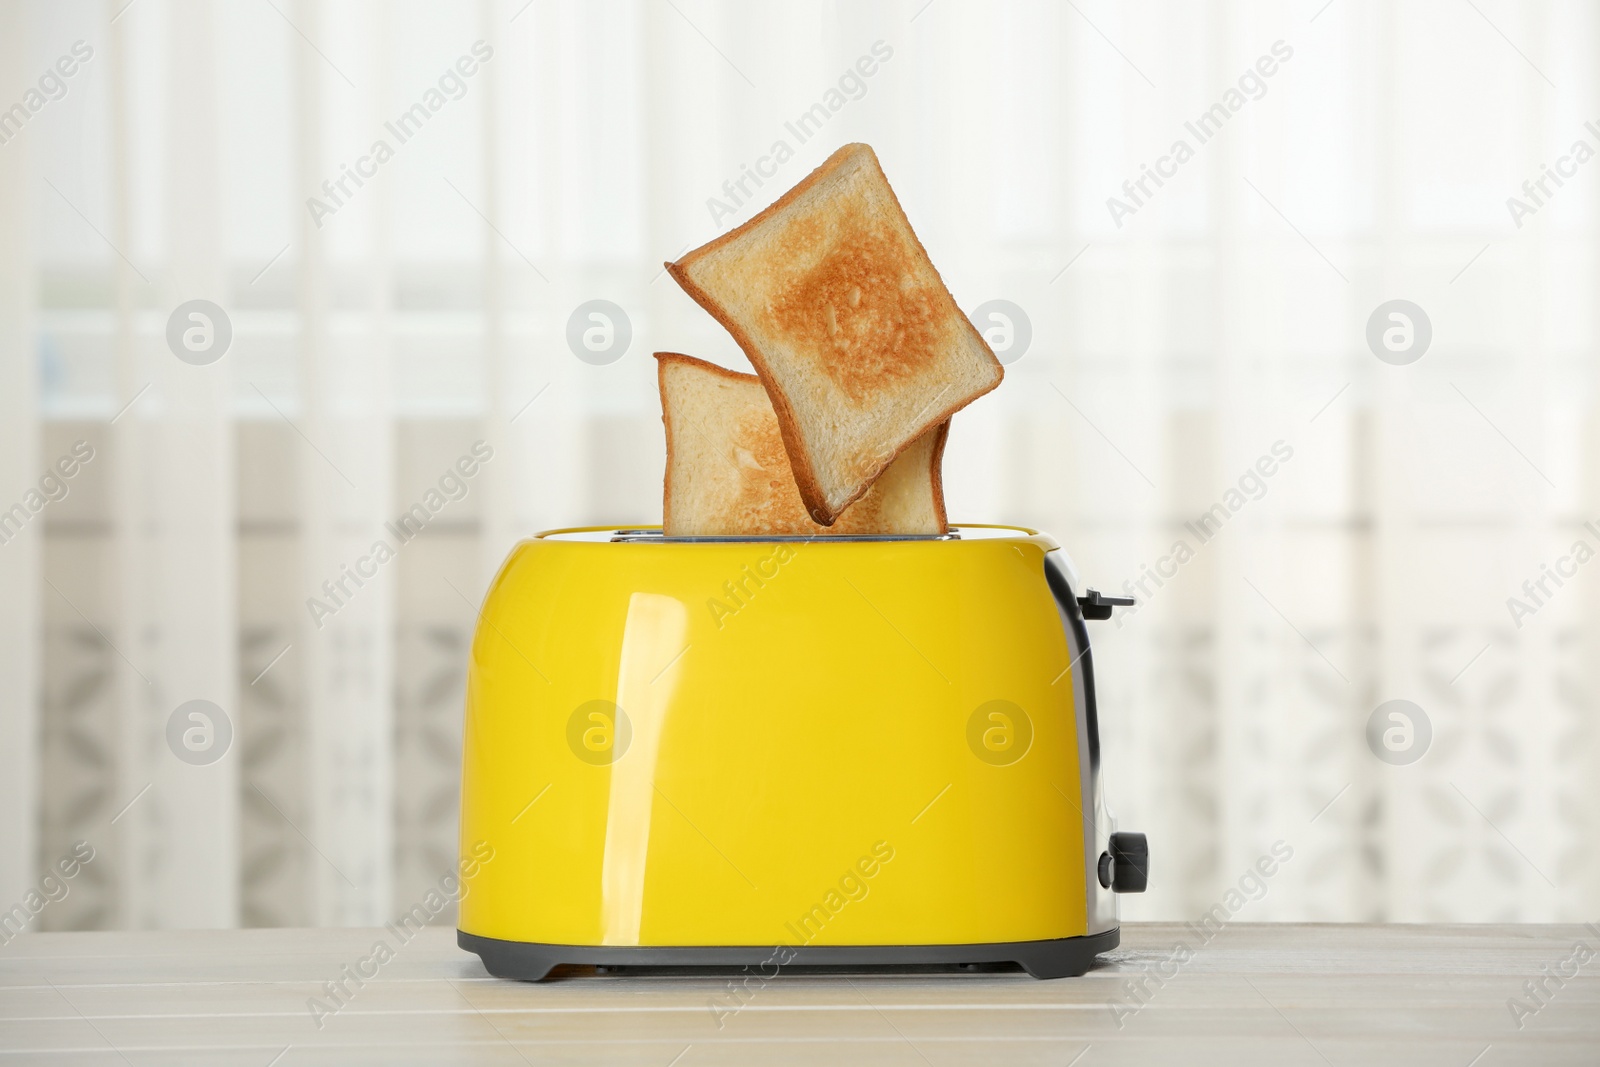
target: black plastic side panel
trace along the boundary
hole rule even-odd
[[[1120,929],[1112,929],[1099,934],[1050,940],[984,944],[893,946],[702,946],[640,947],[577,946],[505,941],[458,931],[458,946],[479,955],[487,971],[495,977],[539,982],[558,966],[591,966],[613,968],[703,968],[709,970],[739,970],[753,967],[766,977],[798,969],[870,970],[893,967],[902,970],[966,964],[1017,964],[1033,977],[1043,979],[1078,976],[1088,972],[1097,954],[1115,948],[1120,942]],[[794,953],[786,962],[780,962],[779,952]]]
[[[1072,628],[1071,643],[1081,650],[1078,661],[1072,669],[1081,671],[1086,706],[1083,711],[1085,718],[1090,768],[1097,771],[1100,765],[1100,747],[1093,664],[1088,633],[1077,599],[1062,568],[1047,554],[1044,560],[1044,568],[1047,581],[1060,609]]]

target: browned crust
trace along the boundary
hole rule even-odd
[[[947,420],[938,428],[931,459],[931,470],[932,490],[939,534],[948,534],[949,527],[942,486],[942,459],[949,434],[951,422]]]
[[[658,364],[658,391],[660,396],[665,443],[666,458],[663,477],[663,514],[662,529],[664,534],[672,529],[671,504],[673,498],[672,483],[674,440],[672,423],[667,416],[668,409],[665,378],[666,372],[666,365],[669,359],[688,359],[693,358],[674,353],[655,353]]]
[[[910,443],[935,426],[945,421],[967,404],[998,387],[1004,376],[1004,367],[989,351],[999,373],[993,384],[969,398],[954,403],[930,416],[896,451],[886,456],[858,490],[835,511],[830,511],[810,459],[802,446],[795,410],[776,385],[769,366],[750,337],[733,320],[722,307],[688,277],[688,265],[766,221],[840,166],[857,150],[863,150],[881,178],[914,243],[954,306],[955,300],[919,239],[870,145],[853,143],[842,146],[798,184],[742,225],[663,266],[685,292],[725,328],[750,360],[773,406],[801,498],[813,520],[823,526],[831,526],[842,512],[868,491],[880,475]],[[956,315],[986,351],[988,344],[957,305]],[[942,491],[939,500],[942,513]]]
[[[666,372],[668,363],[686,364],[717,374],[726,379],[739,382],[760,381],[759,376],[741,373],[699,358],[680,353],[664,351],[653,353],[658,362],[658,390],[660,394],[666,447],[666,461],[663,482],[663,534],[670,534],[672,527],[670,515],[672,496],[672,480],[674,441],[672,422],[667,417]],[[949,528],[942,487],[942,459],[949,433],[950,424],[948,420],[938,427],[930,461],[931,488],[939,533],[947,533]]]

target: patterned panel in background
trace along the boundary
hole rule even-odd
[[[1380,698],[1370,679],[1380,633],[1372,626],[1251,624],[1240,632],[1242,662],[1258,666],[1239,683],[1243,708],[1219,708],[1219,661],[1215,623],[1170,624],[1148,615],[1099,637],[1140,647],[1155,666],[1134,694],[1113,672],[1118,656],[1100,655],[1102,695],[1160,723],[1149,744],[1152,789],[1145,803],[1160,816],[1145,827],[1160,844],[1159,908],[1167,914],[1201,915],[1239,873],[1224,800],[1265,835],[1296,827],[1295,901],[1274,890],[1247,918],[1512,921],[1539,915],[1549,883],[1581,885],[1594,867],[1594,817],[1583,760],[1594,744],[1593,697],[1584,685],[1587,631],[1576,624],[1548,625],[1558,717],[1554,735],[1524,730],[1516,633],[1507,625],[1433,625],[1419,634],[1421,698],[1435,728],[1428,757],[1407,768],[1380,765],[1364,747],[1365,717]],[[235,756],[241,760],[241,923],[252,926],[302,925],[310,918],[308,865],[322,862],[308,836],[301,670],[295,647],[307,634],[292,517],[250,508],[263,464],[241,465],[240,709]],[[92,521],[59,521],[50,526],[42,761],[41,867],[87,838],[98,856],[40,918],[39,929],[91,929],[118,926],[117,887],[127,876],[109,824],[118,803],[114,673],[127,665],[108,641],[110,609],[94,579],[110,545],[107,528]],[[428,529],[402,552],[395,685],[395,912],[409,909],[453,867],[456,847],[461,701],[471,631],[483,545],[471,504],[458,519]],[[402,424],[401,486],[430,480],[472,432],[469,423]],[[1557,836],[1538,834],[1539,797],[1521,785],[1520,769],[1531,761],[1550,764]],[[256,458],[295,444],[287,427],[243,428]],[[1231,718],[1246,778],[1228,778],[1220,729]],[[1414,857],[1415,887],[1397,884],[1396,848]],[[1126,747],[1129,722],[1108,717],[1107,736]],[[453,923],[453,905],[433,921]],[[360,649],[337,645],[358,662]]]
[[[402,623],[397,638],[395,769],[396,865],[395,887],[397,911],[405,911],[438,885],[442,876],[454,873],[457,853],[462,699],[471,629],[445,621]],[[436,924],[445,925],[455,922],[454,904],[433,918]]]
[[[466,481],[465,496],[451,502],[412,540],[404,545],[394,566],[398,569],[395,686],[394,815],[396,822],[394,905],[397,912],[409,910],[445,877],[456,874],[462,717],[466,667],[476,613],[489,577],[482,572],[482,513],[485,471]],[[425,423],[405,423],[397,443],[396,496],[407,503],[421,498],[481,436],[481,427],[468,420],[438,420]],[[436,925],[455,923],[454,901],[432,919]],[[489,463],[507,462],[499,453]]]
[[[232,758],[240,759],[240,925],[263,927],[306,925],[312,920],[310,865],[323,864],[309,812],[301,648],[311,635],[290,496],[274,483],[296,470],[290,459],[299,441],[287,426],[255,423],[240,427],[240,698]],[[66,896],[41,912],[38,929],[110,929],[141,918],[121,916],[116,894],[127,874],[110,821],[127,798],[116,794],[121,762],[114,673],[130,669],[105,636],[113,632],[111,606],[96,576],[112,545],[106,524],[80,519],[54,522],[49,531],[47,579],[58,589],[47,604],[44,711],[41,735],[41,871],[83,838],[95,846],[96,856],[71,883]],[[399,572],[405,606],[397,623],[395,757],[395,910],[404,912],[455,867],[462,696],[474,608],[456,595],[480,596],[478,526],[465,507],[460,520],[432,528],[405,546]],[[401,426],[402,485],[434,479],[448,459],[439,453],[471,440],[470,423]],[[93,516],[107,504],[94,496],[104,483],[82,485],[73,498],[75,514]],[[365,660],[358,639],[334,642],[352,672]],[[159,802],[153,795],[141,800],[158,828],[162,823]],[[454,923],[454,904],[434,917],[437,924]],[[158,743],[151,758],[172,758]]]
[[[88,841],[96,854],[67,885],[66,896],[46,907],[39,917],[38,930],[102,929],[115,926],[119,917],[114,899],[118,884],[109,820],[115,815],[114,786],[117,759],[115,712],[111,683],[113,664],[121,665],[116,653],[95,627],[81,619],[57,597],[61,610],[45,630],[45,660],[59,668],[46,674],[41,735],[41,821],[39,867],[42,872],[70,853],[76,841]],[[73,545],[80,552],[93,547],[79,542]]]
[[[1163,862],[1173,873],[1172,885],[1179,888],[1172,902],[1182,914],[1197,913],[1212,901],[1208,891],[1219,877],[1219,838],[1217,822],[1220,807],[1216,765],[1218,741],[1216,694],[1211,672],[1213,636],[1208,624],[1158,629],[1152,636],[1153,657],[1157,665],[1149,700],[1155,706],[1175,709],[1157,743],[1156,765],[1171,770],[1160,801],[1153,805],[1171,812],[1164,832],[1156,832],[1168,857]]]
[[[1561,885],[1568,888],[1562,893],[1565,908],[1575,914],[1593,913],[1592,903],[1570,887],[1585,885],[1600,864],[1596,851],[1600,838],[1600,804],[1591,785],[1596,772],[1595,753],[1600,752],[1596,695],[1591,686],[1595,639],[1593,630],[1563,630],[1555,644],[1557,705],[1560,710],[1560,723],[1553,762],[1561,781],[1556,800],[1556,819],[1562,834],[1561,847],[1547,873]]]
[[[240,924],[248,926],[311,925],[311,865],[324,863],[303,833],[316,833],[308,820],[308,768],[304,694],[306,625],[296,501],[297,480],[296,451],[304,443],[283,423],[246,422],[237,428],[239,553],[239,718],[236,741],[240,768]]]
[[[1382,921],[1380,901],[1385,862],[1381,829],[1385,801],[1369,781],[1374,761],[1364,743],[1365,709],[1372,707],[1372,658],[1378,647],[1377,635],[1371,624],[1309,626],[1299,635],[1284,621],[1274,618],[1262,638],[1271,641],[1287,667],[1283,706],[1263,709],[1268,716],[1294,715],[1299,722],[1290,745],[1270,755],[1280,768],[1281,817],[1271,820],[1297,848],[1290,874],[1302,897],[1298,905],[1278,897],[1253,918]]]
[[[238,740],[241,766],[241,925],[263,927],[309,925],[307,864],[316,860],[307,843],[274,805],[296,807],[304,779],[304,733],[297,699],[299,675],[291,659],[293,627],[282,623],[247,625],[242,629],[239,656],[240,668],[241,718]],[[241,558],[250,557],[248,545],[241,545]]]
[[[1512,921],[1526,913],[1527,884],[1541,878],[1502,833],[1515,830],[1516,805],[1515,768],[1531,754],[1532,736],[1517,736],[1518,693],[1527,686],[1507,654],[1513,636],[1505,627],[1449,626],[1428,628],[1420,636],[1421,679],[1425,696],[1418,698],[1432,721],[1433,743],[1426,758],[1413,766],[1393,769],[1413,782],[1424,820],[1424,832],[1414,835],[1413,846],[1420,852],[1421,918],[1427,921],[1450,921],[1460,916],[1464,899],[1483,911],[1472,917],[1486,921]]]
[[[129,921],[124,831],[129,823],[112,824],[134,793],[121,777],[123,739],[119,701],[131,695],[143,698],[149,692],[130,664],[144,662],[144,650],[136,637],[120,633],[114,622],[113,563],[105,499],[111,462],[103,429],[89,423],[60,421],[42,429],[40,453],[52,457],[66,454],[77,440],[91,441],[97,455],[68,485],[67,494],[41,515],[45,534],[40,555],[44,669],[41,681],[38,870],[50,869],[82,839],[94,849],[94,857],[66,886],[66,895],[40,912],[37,929],[62,930],[114,927]]]

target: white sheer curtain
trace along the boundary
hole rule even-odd
[[[1571,161],[1519,227],[1506,202],[1587,141],[1600,32],[1592,6],[1573,2],[1032,3],[409,2],[89,0],[0,5],[0,108],[23,100],[26,117],[0,146],[0,502],[7,509],[81,439],[97,457],[1,548],[0,905],[19,898],[79,838],[98,850],[68,896],[39,915],[42,928],[378,923],[415,899],[452,862],[461,674],[476,601],[514,538],[542,527],[657,519],[662,450],[651,350],[676,349],[743,366],[734,344],[662,274],[659,264],[748,216],[847,140],[872,142],[923,241],[964,309],[999,298],[1023,309],[1032,337],[1001,389],[956,418],[945,466],[952,517],[1049,529],[1099,589],[1136,588],[1138,610],[1095,631],[1109,787],[1123,825],[1150,833],[1155,875],[1129,918],[1190,918],[1214,904],[1279,839],[1295,854],[1240,919],[1589,919],[1600,900],[1596,576],[1581,566],[1518,624],[1506,605],[1600,523],[1600,409],[1595,396],[1595,173]],[[165,732],[175,707],[197,698],[224,709],[234,734],[227,756],[201,767],[174,759]],[[165,339],[172,310],[194,298],[222,306],[234,330],[228,353],[208,366],[180,362]],[[568,349],[568,316],[595,298],[624,308],[633,338],[621,360],[596,367]],[[1419,362],[1391,366],[1368,348],[1368,317],[1395,298],[1423,308],[1433,341]],[[1433,739],[1417,763],[1383,763],[1366,740],[1373,709],[1399,698],[1423,708]],[[403,544],[384,526],[421,501],[479,441],[493,456]],[[34,110],[26,93],[80,40],[93,54]],[[380,538],[398,544],[372,577],[327,594]],[[782,140],[790,151],[760,188],[743,175]],[[803,143],[791,125],[820,101],[830,117]],[[406,137],[390,128],[420,103]]]

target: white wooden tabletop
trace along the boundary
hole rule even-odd
[[[426,929],[358,987],[345,977],[348,997],[332,997],[324,987],[370,954],[380,931],[351,929],[23,935],[0,948],[0,1063],[299,1066],[313,1064],[635,1064],[682,1067],[710,1064],[1030,1064],[1083,1067],[1117,1064],[1394,1064],[1487,1067],[1510,1063],[1600,1064],[1600,926],[1399,926],[1230,924],[1204,946],[1184,925],[1125,925],[1122,946],[1085,977],[1040,982],[1020,974],[936,976],[783,976],[733,999],[725,978],[584,976],[533,984],[492,980],[474,956],[455,948],[453,929]],[[315,1019],[313,997],[330,1013]]]

